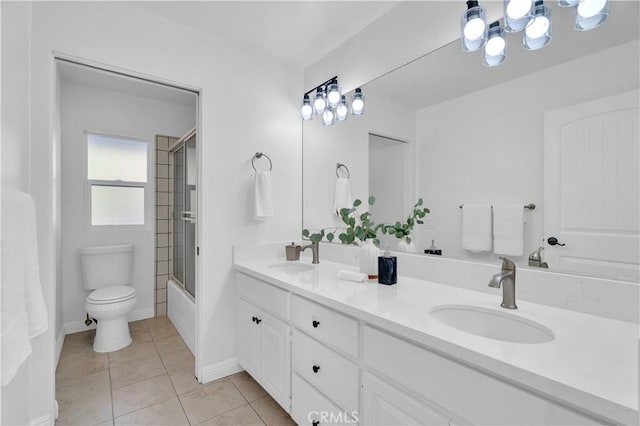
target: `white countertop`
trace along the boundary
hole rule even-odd
[[[300,272],[286,271],[272,266],[288,262],[280,257],[255,260],[238,260],[235,265],[237,270],[323,304],[441,352],[446,355],[491,372],[520,385],[561,400],[565,403],[624,424],[638,424],[638,326],[634,324],[518,300],[518,310],[512,311],[500,308],[503,293],[499,288],[493,295],[401,276],[396,285],[386,286],[373,281],[358,283],[336,279],[339,270],[357,271],[356,267],[323,260],[311,270]],[[524,344],[499,341],[478,336],[454,329],[432,318],[428,311],[439,305],[469,305],[493,309],[540,323],[555,332],[555,340],[540,344]],[[310,263],[310,259],[303,259],[295,263]]]

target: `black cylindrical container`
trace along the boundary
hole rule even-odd
[[[392,285],[397,283],[397,256],[392,256],[387,255],[383,256],[378,256],[378,282],[381,284]]]

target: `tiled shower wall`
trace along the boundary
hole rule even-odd
[[[155,137],[156,153],[156,163],[155,167],[156,185],[155,201],[156,209],[155,240],[155,316],[166,316],[167,310],[167,282],[172,272],[172,252],[171,248],[172,228],[171,218],[172,206],[172,171],[169,147],[178,140],[178,138],[158,135]]]

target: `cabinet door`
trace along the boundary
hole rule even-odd
[[[291,360],[290,356],[289,325],[262,311],[259,326],[261,333],[261,342],[262,372],[262,384],[267,392],[288,412],[290,412]]]
[[[361,417],[361,424],[370,425],[445,425],[452,424],[450,417],[417,401],[383,381],[366,372],[363,381],[363,409]]]
[[[261,362],[260,345],[261,341],[260,324],[253,318],[258,318],[261,314],[260,310],[242,300],[238,300],[237,319],[237,345],[238,359],[243,368],[254,377],[258,377],[261,373]]]

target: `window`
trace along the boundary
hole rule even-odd
[[[148,142],[119,137],[87,133],[87,180],[89,187],[91,218],[91,225],[95,226],[114,225],[145,225],[145,190],[148,178]]]

